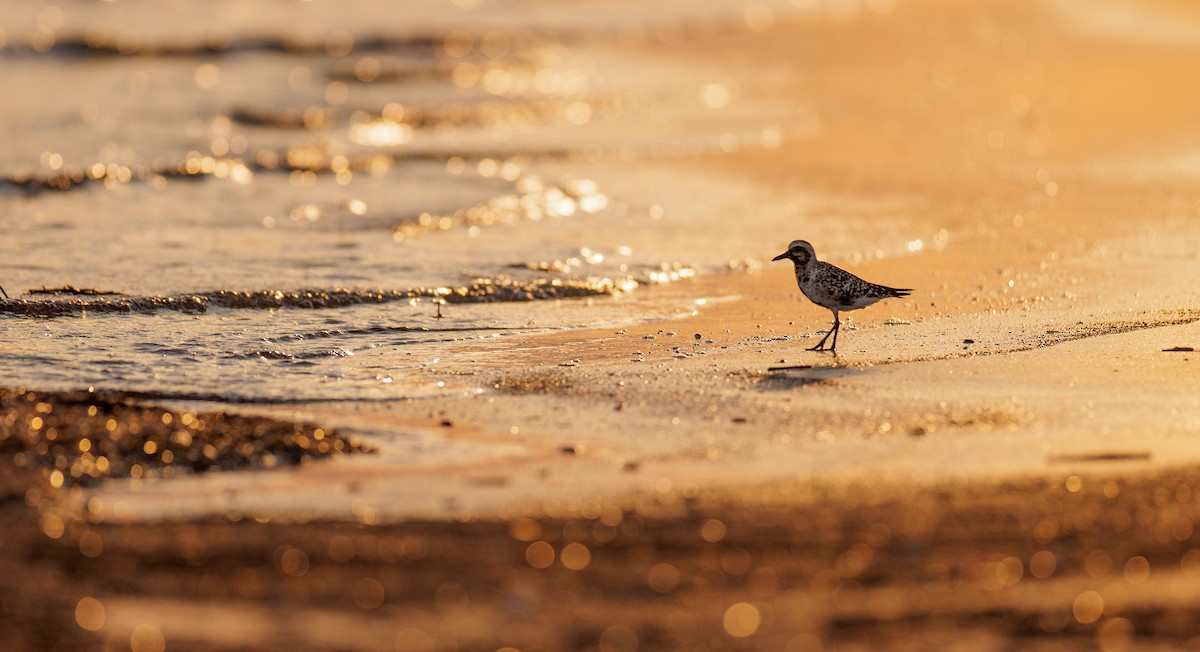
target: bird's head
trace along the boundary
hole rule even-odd
[[[803,240],[795,240],[790,243],[787,251],[773,258],[773,261],[778,261],[784,259],[790,259],[795,263],[803,266],[816,259],[814,250],[808,242]]]

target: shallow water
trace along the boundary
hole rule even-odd
[[[696,196],[697,180],[660,163],[693,155],[778,145],[815,129],[813,111],[758,98],[724,73],[647,55],[647,47],[698,32],[767,29],[775,20],[802,19],[815,11],[789,3],[676,3],[652,7],[581,1],[530,6],[499,2],[350,3],[96,3],[0,2],[0,85],[22,93],[2,108],[5,146],[0,152],[0,282],[11,299],[0,299],[0,372],[8,385],[126,391],[154,397],[239,402],[382,399],[421,394],[404,372],[437,361],[439,343],[669,316],[690,306],[686,291],[630,302],[622,297],[639,289],[748,265],[763,254],[759,239],[714,238],[711,226],[727,221],[721,211],[745,199],[746,188],[731,187]]]
[[[4,319],[0,331],[13,346],[3,363],[8,379],[51,387],[78,387],[120,391],[149,398],[234,403],[282,403],[324,401],[369,401],[445,394],[442,383],[435,384],[413,371],[438,365],[440,346],[450,342],[495,341],[584,324],[592,326],[627,324],[642,308],[621,298],[604,297],[594,300],[536,302],[532,305],[484,303],[450,304],[440,309],[425,303],[361,304],[333,309],[214,309],[199,313],[164,310],[79,317]]]

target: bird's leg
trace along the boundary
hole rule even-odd
[[[822,339],[818,344],[813,347],[808,348],[807,350],[812,351],[825,351],[824,345],[829,337],[833,332],[832,326],[826,333]]]
[[[840,329],[840,320],[837,310],[831,310],[834,317],[834,321],[829,330],[817,345],[808,349],[811,351],[822,351],[826,350],[824,345],[831,335],[833,338],[832,345],[827,349],[836,354],[836,346],[837,336]]]
[[[834,347],[836,344],[836,331],[840,323],[837,318],[836,312],[835,315],[835,320],[830,329],[826,333],[820,342],[816,346],[806,349],[810,351],[821,351],[826,350],[824,346],[830,335],[834,335]]]

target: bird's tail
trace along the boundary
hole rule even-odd
[[[910,295],[912,289],[902,288],[885,288],[888,292],[890,297],[899,298],[906,297]]]

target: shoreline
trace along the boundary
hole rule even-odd
[[[797,305],[788,269],[756,274],[696,280],[692,289],[716,287],[741,298],[703,305],[692,317],[596,330],[581,329],[517,337],[504,344],[464,342],[446,348],[443,361],[404,380],[439,392],[398,401],[226,406],[232,413],[289,423],[315,423],[363,441],[375,454],[266,473],[198,475],[131,485],[109,482],[74,500],[77,511],[91,495],[121,512],[120,520],[149,522],[237,514],[275,520],[343,519],[380,523],[425,519],[535,517],[558,509],[544,495],[578,503],[654,493],[660,486],[733,486],[781,480],[798,473],[814,478],[894,477],[895,482],[1034,477],[1055,459],[1133,459],[1151,467],[1198,458],[1185,437],[1200,428],[1195,379],[1186,380],[1195,354],[1180,350],[1200,337],[1200,313],[1192,311],[1145,312],[1077,322],[1075,310],[1032,323],[1026,314],[925,316],[907,310],[863,312],[844,326],[843,355],[836,358],[800,350],[825,327],[806,309],[811,332],[780,317]],[[1086,400],[1070,418],[1061,411],[1080,397],[1107,396],[1113,382],[1131,383],[1104,405]],[[903,259],[870,263],[869,268],[903,266]],[[982,334],[1008,328],[997,342]],[[929,351],[929,331],[941,342]]]

